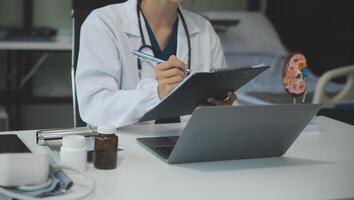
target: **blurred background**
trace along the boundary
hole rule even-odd
[[[244,104],[275,103],[292,103],[292,98],[282,89],[281,76],[282,68],[289,52],[300,51],[307,57],[311,74],[308,79],[309,103],[320,75],[329,70],[354,64],[354,6],[352,0],[238,0],[185,0],[183,6],[187,9],[199,13],[213,22],[223,45],[227,61],[230,66],[244,66],[262,64],[270,65],[271,69],[241,89],[239,97]],[[71,76],[73,32],[73,20],[72,16],[73,4],[72,0],[0,0],[0,130],[10,130],[72,127],[74,123]],[[336,80],[328,86],[328,93],[335,93],[341,89],[346,78]],[[96,0],[85,0],[90,3]]]

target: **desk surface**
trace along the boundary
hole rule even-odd
[[[18,41],[11,41],[7,42],[3,41],[0,42],[0,50],[38,50],[59,51],[68,51],[72,49],[72,40],[70,36],[62,35],[58,35],[58,36],[55,41],[51,42],[38,42]]]
[[[341,199],[354,197],[354,127],[340,122],[323,117],[317,117],[314,122],[320,124],[320,131],[304,131],[288,151],[284,157],[260,159],[200,163],[172,165],[166,164],[146,150],[136,142],[136,137],[162,135],[176,135],[185,124],[163,125],[135,125],[120,130],[120,144],[125,147],[124,151],[119,153],[118,166],[115,170],[105,171],[96,170],[90,164],[88,172],[95,178],[97,184],[96,193],[93,199],[122,199],[126,200],[133,199],[155,200],[160,199],[231,199]],[[35,145],[35,132],[31,131],[15,132],[34,152],[43,151],[43,147]]]

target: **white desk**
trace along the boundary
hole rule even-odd
[[[163,162],[146,150],[136,142],[136,137],[159,135],[175,135],[184,125],[142,125],[132,126],[121,130],[120,137],[120,144],[125,147],[124,151],[119,153],[118,167],[114,170],[106,171],[95,170],[91,164],[88,171],[95,179],[97,184],[96,193],[93,199],[104,200],[116,199],[133,200],[140,199],[149,200],[164,199],[168,200],[181,199],[233,199],[333,199],[354,198],[354,127],[346,124],[323,117],[318,117],[315,122],[320,124],[321,132],[303,132],[286,154],[285,157],[249,160],[227,161],[188,164],[170,165]],[[36,146],[34,131],[19,132],[11,132],[17,134],[34,152],[43,151],[43,147]]]

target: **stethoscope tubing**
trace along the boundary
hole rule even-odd
[[[138,47],[138,51],[142,52],[142,50],[147,49],[153,50],[151,45],[147,45],[146,42],[143,32],[141,21],[141,14],[140,5],[141,1],[140,0],[137,4],[137,13],[139,29],[140,34],[142,41],[142,45],[139,49]],[[183,15],[180,9],[178,8],[177,12],[180,17],[187,38],[188,48],[188,71],[190,71],[191,61],[191,42],[189,33],[187,25]],[[141,60],[138,58],[137,59],[138,76],[141,81],[141,77],[142,65]]]

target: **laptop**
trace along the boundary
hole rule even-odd
[[[316,104],[299,104],[295,105],[272,105],[250,106],[232,106],[210,107],[199,107],[195,109],[188,123],[179,136],[161,137],[151,137],[137,138],[137,141],[143,145],[147,149],[158,156],[163,160],[170,164],[227,160],[246,159],[282,156],[289,148],[306,126],[320,109],[320,105]]]

